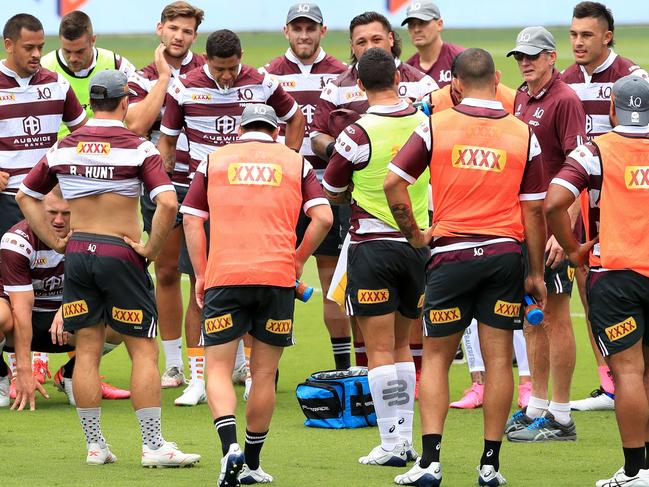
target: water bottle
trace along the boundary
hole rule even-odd
[[[309,286],[305,283],[298,280],[296,280],[295,289],[295,295],[296,299],[298,299],[303,302],[307,302],[311,297],[314,291],[313,287]]]
[[[419,109],[427,116],[431,116],[432,112],[432,107],[430,103],[425,100],[421,100],[414,103],[413,102],[413,106]]]
[[[537,325],[541,323],[544,319],[544,315],[543,311],[536,303],[533,297],[528,294],[524,294],[525,316],[527,320],[530,325]]]

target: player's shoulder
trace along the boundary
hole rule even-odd
[[[564,103],[577,103],[581,106],[581,101],[579,97],[575,91],[569,86],[570,85],[559,76],[552,85],[550,92],[551,97],[557,102]]]
[[[348,65],[342,61],[338,59],[332,55],[326,54],[324,58],[315,65],[315,69],[318,74],[324,73],[335,74],[341,74],[347,71]]]
[[[426,77],[430,78],[418,69],[407,63],[401,62],[400,61],[398,69],[401,74],[402,81],[407,82],[419,81]]]
[[[181,65],[180,74],[184,74],[189,72],[196,68],[199,68],[206,64],[206,61],[204,56],[200,54],[194,53],[193,51],[189,51],[188,55],[192,55],[189,61]]]
[[[560,74],[560,78],[566,83],[574,83],[582,80],[583,76],[580,67],[575,62],[573,64],[564,69]]]
[[[465,47],[457,44],[453,44],[445,42],[444,42],[442,46],[442,49],[446,51],[446,53],[452,57],[455,57],[466,49]]]
[[[263,66],[262,71],[266,71],[268,73],[276,75],[280,75],[287,74],[287,72],[290,67],[289,62],[285,55],[281,55],[271,60]]]
[[[27,257],[31,255],[36,247],[39,245],[40,241],[36,235],[31,229],[26,220],[22,220],[11,227],[3,236],[0,246],[3,250],[7,250],[19,253]]]
[[[252,85],[259,84],[263,84],[270,76],[266,73],[260,72],[255,68],[251,66],[247,65],[241,65],[241,70],[235,82],[234,86]]]
[[[637,72],[642,72],[641,76],[646,78],[646,71],[640,66],[633,61],[627,58],[617,55],[610,68],[614,73],[615,80],[628,75],[633,74]]]
[[[352,66],[348,66],[344,71],[340,73],[337,77],[330,81],[329,85],[331,85],[337,88],[339,87],[356,85],[358,77],[357,72]]]
[[[135,75],[149,80],[156,80],[159,76],[155,62],[153,62],[147,65],[140,69],[135,72]]]
[[[41,67],[34,75],[31,81],[31,85],[55,84],[54,83],[63,85],[64,86],[69,86],[68,80],[60,73],[55,72],[50,70],[46,68]]]
[[[213,87],[213,82],[207,75],[203,65],[196,67],[179,77],[174,79],[173,83],[186,88],[200,88],[208,86]]]

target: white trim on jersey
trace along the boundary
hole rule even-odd
[[[329,201],[325,198],[319,197],[320,198],[315,198],[304,202],[303,207],[303,211],[306,213],[310,208],[321,205],[325,205],[329,206],[330,205]]]
[[[186,205],[182,205],[180,209],[180,213],[195,216],[204,220],[207,220],[209,217],[209,212],[197,209],[194,208]]]
[[[574,185],[567,181],[563,179],[556,177],[551,180],[550,184],[555,184],[563,187],[569,190],[575,197],[575,198],[579,197],[579,193],[580,194],[578,190]]]

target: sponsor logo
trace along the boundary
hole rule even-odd
[[[495,314],[507,317],[517,317],[520,313],[521,303],[512,303],[500,300],[497,300],[494,307],[494,312]]]
[[[506,164],[507,154],[504,150],[462,145],[454,145],[452,151],[452,167],[475,169],[486,171],[502,172]]]
[[[79,154],[107,155],[110,153],[111,148],[110,143],[106,142],[79,142],[77,146],[76,152]]]
[[[345,94],[345,98],[347,101],[351,101],[360,98],[364,98],[365,96],[365,92],[359,89],[355,89],[357,90],[351,90],[346,92]]]
[[[210,334],[217,333],[229,328],[233,328],[233,322],[231,313],[217,317],[211,318],[205,320],[204,325],[205,333]]]
[[[567,269],[567,276],[569,280],[570,281],[572,282],[574,278],[575,274],[575,268],[571,266],[568,266]]]
[[[422,308],[424,304],[425,298],[425,294],[421,294],[421,295],[418,301],[417,308]]]
[[[627,189],[645,189],[649,188],[649,166],[627,166],[625,169],[625,181]]]
[[[143,311],[136,309],[124,309],[113,307],[112,310],[112,318],[117,321],[128,324],[142,324],[143,318]]]
[[[29,116],[24,118],[22,122],[23,123],[23,127],[25,134],[32,135],[32,136],[38,134],[41,130],[41,124],[39,118],[33,116]]]
[[[16,97],[15,94],[3,94],[5,95],[0,95],[0,102],[6,102],[15,101]]]
[[[215,127],[217,131],[223,134],[228,134],[234,132],[236,128],[237,122],[235,118],[230,116],[225,116],[217,117],[215,123]]]
[[[357,297],[359,304],[376,304],[386,302],[390,299],[389,298],[390,294],[388,289],[370,290],[362,289],[358,289]]]
[[[461,316],[461,313],[458,307],[453,308],[445,309],[434,309],[430,310],[429,314],[429,318],[432,324],[441,324],[448,323],[460,320]]]
[[[280,86],[282,86],[284,88],[296,88],[297,84],[298,83],[294,80],[283,80],[281,81],[280,82]]]
[[[196,93],[192,94],[191,99],[194,101],[208,101],[212,99],[212,95],[211,94],[203,93]]]
[[[67,303],[63,303],[63,318],[69,318],[89,313],[87,304],[85,300],[80,300]]]
[[[35,266],[41,266],[47,263],[48,261],[49,260],[45,257],[40,257],[35,260]]]
[[[637,325],[636,320],[632,317],[628,317],[625,321],[608,327],[604,330],[606,334],[610,341],[615,341],[631,333],[637,329]]]
[[[277,334],[287,334],[291,332],[292,328],[292,319],[281,320],[277,320],[269,319],[266,323],[266,330],[272,333]]]
[[[228,179],[231,184],[243,184],[256,185],[279,186],[282,180],[282,167],[277,164],[238,163],[231,163],[228,168]]]
[[[311,104],[307,104],[303,106],[302,105],[301,110],[306,119],[307,124],[312,124],[315,111],[315,106]]]
[[[387,406],[396,406],[406,404],[408,403],[410,397],[407,391],[407,384],[405,380],[401,380],[393,380],[387,381],[387,387],[382,390],[382,399],[387,402]]]

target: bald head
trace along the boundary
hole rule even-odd
[[[454,75],[466,88],[479,89],[486,88],[493,85],[496,72],[493,59],[488,51],[478,48],[471,48],[464,51],[457,56],[454,61]]]

